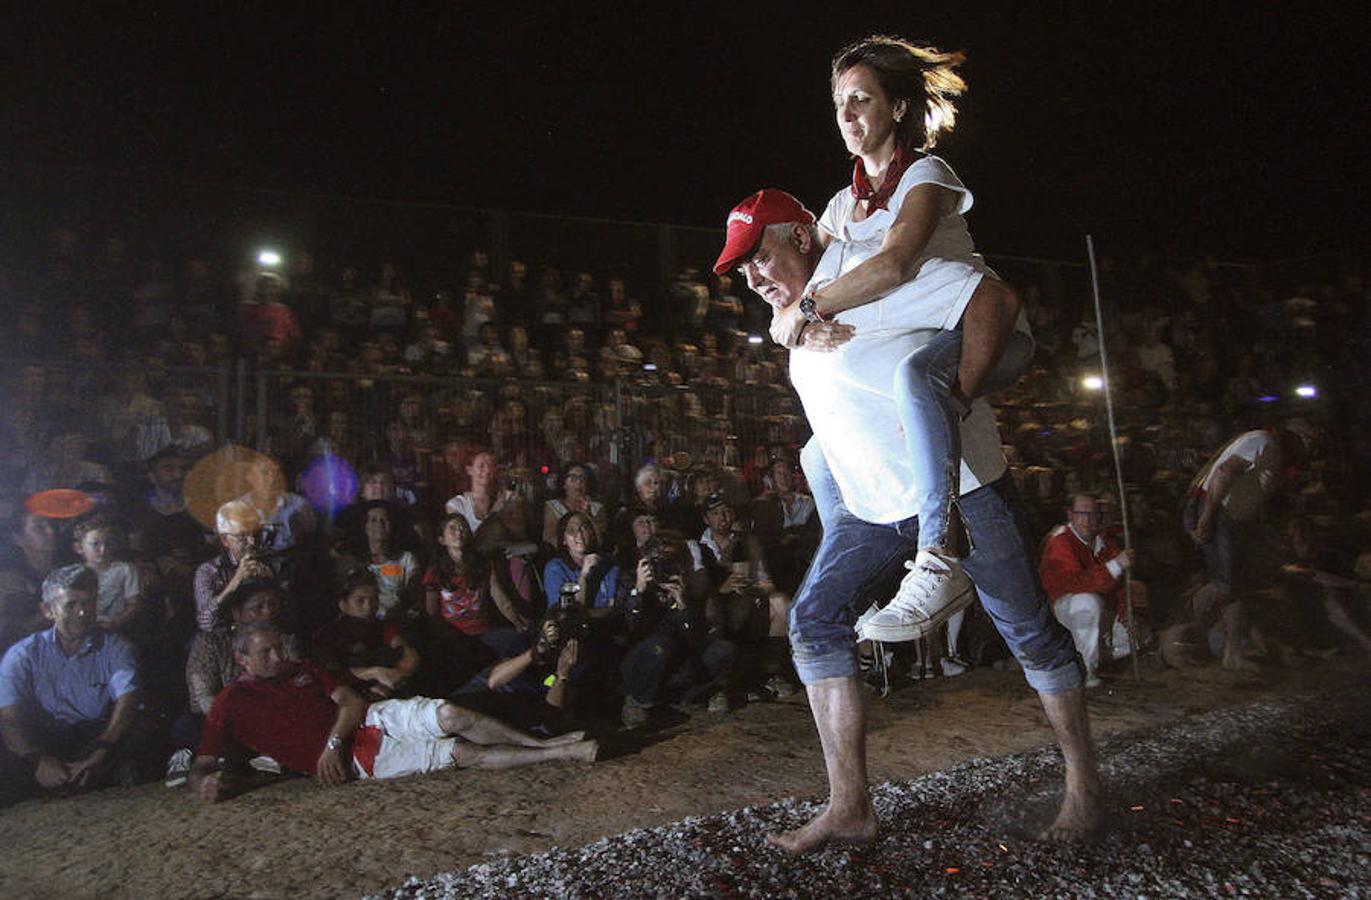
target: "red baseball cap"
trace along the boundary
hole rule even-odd
[[[763,189],[745,199],[733,208],[726,219],[726,242],[713,268],[714,274],[722,274],[755,251],[763,235],[763,230],[770,225],[796,222],[811,224],[816,221],[815,216],[790,194],[778,189]]]

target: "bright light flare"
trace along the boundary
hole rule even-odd
[[[1103,378],[1097,375],[1090,375],[1084,377],[1081,382],[1083,388],[1090,391],[1097,391],[1102,390],[1104,386],[1104,382]]]
[[[282,261],[282,257],[280,253],[274,250],[268,249],[264,249],[258,252],[257,260],[258,264],[264,267],[275,267],[280,265]]]
[[[1304,384],[1296,387],[1295,392],[1297,396],[1308,399],[1317,397],[1318,393],[1317,389],[1314,385]]]
[[[759,335],[752,334],[748,336],[747,340],[748,344],[759,345],[763,343],[763,338]]]

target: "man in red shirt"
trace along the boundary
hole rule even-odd
[[[1122,575],[1133,563],[1133,550],[1121,550],[1116,542],[1102,533],[1102,515],[1096,498],[1088,494],[1075,494],[1067,510],[1068,523],[1055,529],[1046,539],[1040,566],[1040,577],[1057,619],[1069,629],[1086,669],[1086,686],[1093,687],[1100,683],[1097,673],[1104,642],[1112,646],[1111,658],[1120,658],[1131,652],[1128,633],[1122,620],[1127,615]],[[1146,605],[1145,585],[1135,580],[1131,582],[1135,610]]]
[[[208,716],[189,779],[194,793],[208,803],[227,798],[231,793],[218,760],[235,746],[272,757],[286,770],[314,775],[324,785],[336,785],[355,777],[389,778],[453,767],[505,768],[558,759],[594,762],[599,746],[579,731],[544,740],[527,735],[496,720],[437,699],[420,697],[369,704],[355,691],[312,663],[287,659],[281,631],[267,622],[241,627],[235,636],[235,656],[244,673],[217,696]]]

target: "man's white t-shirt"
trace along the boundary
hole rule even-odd
[[[961,194],[956,209],[941,216],[917,275],[880,299],[837,315],[838,320],[855,326],[854,338],[833,351],[792,350],[790,357],[791,378],[847,508],[855,517],[877,524],[891,524],[917,515],[920,491],[894,402],[894,375],[898,364],[931,335],[931,331],[955,327],[982,276],[993,273],[976,254],[962,214],[971,208],[972,196],[944,161],[928,155],[908,167],[886,210],[879,210],[859,223],[850,221],[855,199],[846,187],[830,201],[819,223],[834,236],[808,285],[814,287],[845,273],[877,252],[907,193],[917,184],[933,182]],[[961,426],[962,454],[960,488],[963,495],[999,478],[1007,469],[993,412],[984,400],[977,400]],[[1026,316],[1020,315],[1021,328],[1026,330]]]
[[[1273,434],[1260,430],[1245,432],[1233,440],[1216,456],[1200,486],[1206,493],[1210,490],[1218,469],[1230,458],[1237,457],[1249,462],[1250,468],[1235,477],[1222,503],[1224,511],[1235,520],[1242,522],[1250,521],[1259,516],[1264,498],[1275,488],[1281,465],[1280,443]]]

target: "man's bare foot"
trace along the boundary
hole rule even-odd
[[[771,845],[796,855],[815,851],[827,845],[864,846],[873,843],[877,836],[877,826],[873,810],[868,805],[864,810],[848,815],[840,815],[827,807],[817,816],[801,828],[786,832],[766,836],[766,841]]]
[[[1103,813],[1102,790],[1098,785],[1083,789],[1068,789],[1055,821],[1038,835],[1040,840],[1059,842],[1074,842],[1090,838],[1100,830],[1103,824]]]
[[[582,740],[575,743],[566,744],[567,759],[589,763],[594,763],[598,757],[599,743],[594,740]]]

